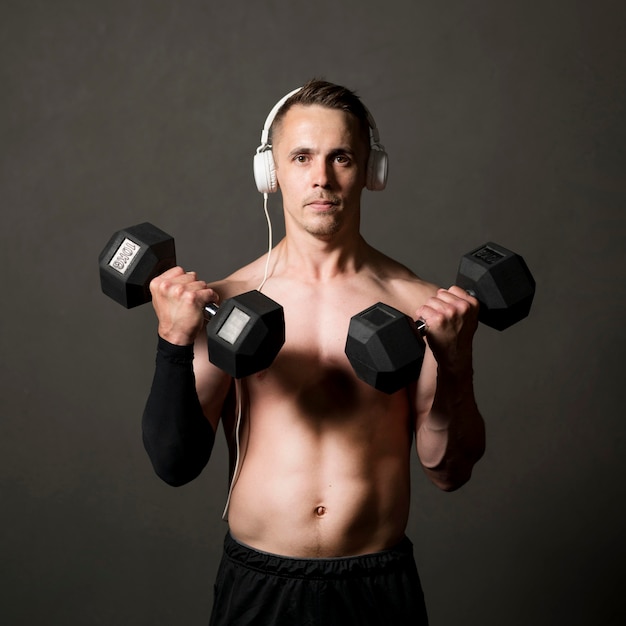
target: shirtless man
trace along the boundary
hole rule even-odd
[[[312,81],[287,101],[273,123],[272,142],[277,181],[282,194],[286,236],[272,251],[269,275],[261,290],[284,307],[286,342],[270,368],[243,380],[237,390],[243,402],[240,459],[230,501],[225,556],[219,570],[212,624],[427,624],[410,542],[405,536],[410,496],[410,466],[413,444],[427,476],[442,490],[455,490],[467,481],[484,450],[484,424],[475,402],[472,383],[472,340],[477,324],[478,302],[460,288],[438,289],[366,243],[360,233],[360,198],[365,185],[370,146],[367,113],[352,92],[326,82]],[[211,285],[178,267],[165,272],[150,284],[163,349],[192,351],[197,396],[208,435],[199,430],[188,440],[210,439],[196,475],[206,462],[221,417],[232,455],[237,407],[232,379],[208,361],[202,309],[208,303],[258,288],[264,278],[266,256]],[[350,317],[379,300],[427,322],[427,350],[418,382],[390,396],[358,381],[344,353]],[[158,427],[149,426],[157,399],[146,407],[148,431],[154,431],[152,448],[159,446]],[[180,463],[197,452],[177,446]]]

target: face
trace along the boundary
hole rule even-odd
[[[320,238],[329,238],[351,224],[358,232],[361,192],[365,185],[366,165],[369,150],[360,126],[355,117],[342,111],[315,105],[294,105],[287,111],[273,137],[273,152],[278,183],[282,193],[285,213],[286,228],[298,227]]]

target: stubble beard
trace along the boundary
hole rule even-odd
[[[326,240],[337,234],[341,229],[343,222],[341,218],[341,213],[336,207],[332,207],[332,209],[325,213],[316,215],[311,218],[303,220],[303,227],[305,232],[318,238]]]
[[[302,222],[305,232],[322,239],[327,239],[339,232],[343,223],[341,205],[342,207],[341,199],[333,196],[331,198],[325,195],[322,197],[316,197],[305,202],[305,212],[308,203],[318,199],[330,200],[333,204],[327,210],[311,215],[306,215]]]

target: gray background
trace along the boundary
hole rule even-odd
[[[364,234],[371,243],[435,282],[451,284],[460,254],[490,239],[521,252],[537,276],[538,292],[531,317],[503,334],[481,327],[476,339],[476,389],[488,428],[488,450],[465,489],[450,495],[438,491],[414,468],[412,513],[408,531],[414,542],[433,625],[615,625],[623,623],[624,543],[624,263],[626,14],[623,1],[391,1],[241,2],[80,0],[1,0],[0,5],[0,191],[2,247],[0,482],[2,493],[0,616],[1,624],[138,625],[206,624],[210,610],[213,580],[226,527],[220,518],[226,494],[226,461],[222,439],[202,477],[184,488],[172,489],[155,479],[140,440],[140,416],[151,378],[156,328],[151,307],[126,311],[100,293],[96,257],[114,230],[148,219],[176,236],[180,263],[216,280],[265,252],[266,228],[250,167],[265,115],[280,96],[316,74],[356,89],[373,112],[392,163],[388,190],[364,196]],[[280,237],[280,197],[271,198],[271,211]]]

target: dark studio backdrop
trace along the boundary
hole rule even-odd
[[[454,494],[438,492],[414,465],[409,535],[413,539],[433,626],[476,625],[616,626],[626,619],[622,598],[624,575],[624,268],[626,12],[622,1],[500,1],[280,2],[4,0],[0,3],[0,198],[2,247],[0,478],[2,504],[0,620],[5,625],[198,625],[208,623],[214,577],[226,528],[220,518],[226,495],[226,456],[222,438],[201,478],[177,490],[157,481],[141,445],[140,418],[152,373],[157,324],[150,306],[127,311],[100,293],[96,257],[113,231],[148,219],[176,236],[179,262],[212,281],[264,253],[267,231],[252,177],[252,159],[267,112],[282,95],[315,75],[355,88],[375,116],[391,161],[388,190],[364,195],[363,231],[369,242],[444,287],[454,281],[459,255],[490,239],[522,253],[537,278],[538,290],[531,317],[502,334],[482,327],[476,337],[476,392],[487,424],[488,449],[469,484]],[[279,195],[269,201],[278,238],[283,230]]]

